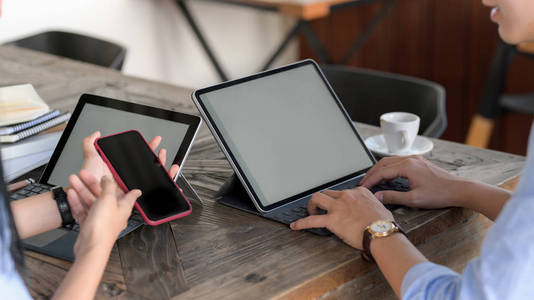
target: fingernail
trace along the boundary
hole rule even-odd
[[[290,224],[290,228],[293,229],[294,229],[294,226],[295,222],[294,222]]]
[[[378,192],[378,193],[375,194],[375,196],[378,200],[382,201],[383,199],[383,194]]]

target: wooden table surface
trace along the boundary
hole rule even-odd
[[[332,6],[353,2],[357,2],[361,0],[210,0],[208,1],[245,5],[259,6],[261,7],[272,8],[284,15],[292,16],[304,20],[312,20],[322,18],[328,16],[330,13]]]
[[[393,293],[375,266],[362,260],[359,252],[347,246],[335,237],[320,237],[307,232],[292,232],[284,225],[220,205],[214,199],[215,192],[233,172],[207,128],[203,126],[182,171],[203,199],[204,207],[193,203],[193,213],[189,217],[156,227],[145,226],[118,241],[113,251],[97,295],[97,299],[168,299],[218,299],[309,298],[320,297],[324,299],[347,298],[394,298]],[[152,105],[188,113],[199,114],[189,97],[191,90],[161,83],[125,76],[118,72],[9,46],[0,46],[0,86],[24,83],[32,83],[37,91],[52,107],[67,110],[72,109],[81,93],[90,93]],[[409,238],[432,260],[449,265],[459,270],[465,265],[465,261],[478,253],[478,245],[492,223],[468,210],[459,208],[432,210],[400,209],[394,211],[395,218],[407,232]],[[453,173],[497,185],[517,176],[524,163],[524,157],[476,148],[435,139],[435,148],[427,157],[435,163]],[[28,251],[26,255],[31,295],[38,298],[50,296],[64,277],[72,263]],[[377,132],[377,128],[358,124],[361,134],[366,137]],[[450,262],[451,257],[463,260]]]

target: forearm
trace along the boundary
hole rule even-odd
[[[503,207],[511,196],[511,192],[498,187],[479,182],[469,181],[465,181],[459,184],[457,189],[459,197],[455,202],[458,206],[472,209],[484,215],[491,220],[495,220],[498,216]]]
[[[390,285],[393,289],[398,297],[401,298],[401,288],[404,275],[416,264],[427,261],[427,260],[407,238],[404,234],[397,233],[385,238],[378,238],[371,241],[370,249],[374,259]]]
[[[59,287],[54,294],[53,299],[93,299],[95,295],[105,269],[111,251],[111,247],[103,247],[91,250],[81,257],[77,258]]]
[[[62,222],[56,201],[54,200],[51,192],[48,192],[35,196],[11,202],[11,208],[13,213],[14,221],[16,225],[18,233],[21,239],[27,238],[56,228],[60,227]]]

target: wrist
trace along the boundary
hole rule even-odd
[[[372,243],[376,240],[388,239],[397,233],[405,234],[404,232],[395,221],[387,219],[383,219],[375,221],[366,227],[363,232],[362,247],[363,251],[362,256],[365,260],[375,262],[371,248]]]
[[[85,245],[81,247],[83,249],[79,249],[76,253],[76,260],[98,257],[103,257],[107,258],[110,254],[113,247],[114,243],[102,242],[100,243],[95,243],[91,245]]]
[[[474,181],[467,180],[461,179],[457,179],[452,181],[449,185],[449,191],[451,192],[450,197],[451,206],[459,207],[470,208],[470,200],[475,191],[478,189],[477,187],[479,183]]]
[[[390,250],[395,248],[390,246],[395,244],[397,244],[395,245],[402,244],[408,242],[409,244],[409,241],[405,235],[400,232],[396,232],[388,236],[383,238],[379,238],[371,240],[370,247],[370,251],[373,256],[376,260],[376,253],[380,252],[383,249],[388,249],[388,251],[392,251]]]

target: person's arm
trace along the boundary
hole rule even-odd
[[[360,184],[366,188],[370,188],[383,181],[392,180],[399,177],[408,178],[411,188],[410,192],[386,191],[379,192],[375,195],[383,204],[398,204],[412,207],[427,208],[438,208],[454,206],[469,208],[481,213],[492,220],[496,219],[507,200],[511,197],[511,193],[503,189],[479,182],[472,181],[453,175],[431,163],[422,157],[418,156],[410,157],[394,157],[381,159],[366,175]]]
[[[82,224],[79,236],[74,247],[74,253],[76,258],[74,263],[54,295],[53,299],[93,299],[99,283],[104,271],[112,248],[121,231],[127,226],[127,222],[137,198],[141,195],[141,191],[134,190],[124,194],[114,181],[110,178],[104,177],[101,182],[100,194],[95,200],[87,216]]]
[[[56,201],[55,201],[51,192],[41,194],[11,202],[11,208],[19,237],[23,239],[61,227],[62,222]],[[96,151],[93,145],[95,139],[100,137],[100,133],[96,132],[83,140],[83,144],[84,160],[81,173],[90,174],[93,180],[93,184],[100,185],[100,178],[107,176],[111,177],[109,170]],[[76,197],[76,193],[67,191],[71,188],[65,188],[73,217],[79,222],[83,222],[96,196],[84,190],[85,186],[77,176],[71,176],[70,181],[71,186],[78,189],[85,197]],[[149,145],[155,151],[161,143],[161,137],[157,136],[150,140]],[[166,150],[161,148],[157,155],[164,165],[166,158]],[[172,165],[168,172],[174,177],[177,173],[180,167],[176,165]]]
[[[454,206],[469,208],[474,210],[484,215],[493,221],[498,217],[504,206],[511,197],[512,193],[501,188],[480,182],[470,181],[465,181],[458,186],[458,191],[460,195],[453,203]]]
[[[342,239],[347,244],[357,249],[362,250],[363,234],[366,227],[373,222],[379,220],[394,220],[392,215],[373,195],[367,188],[358,188],[353,190],[337,191],[325,191],[314,195],[308,203],[308,210],[311,216],[298,220],[289,226],[294,230],[298,230],[310,228],[320,228],[325,227]],[[413,246],[403,234],[396,233],[388,237],[372,240],[370,244],[371,253],[397,295],[400,297],[402,280],[407,271],[417,264],[428,260]],[[318,208],[326,210],[327,214],[318,214]],[[394,253],[391,249],[395,249]]]
[[[112,247],[104,245],[102,247],[93,249],[82,256],[77,257],[74,263],[69,270],[63,281],[55,293],[53,299],[93,299],[106,266]]]
[[[378,238],[371,241],[370,246],[371,253],[381,271],[392,288],[398,297],[401,298],[401,288],[404,276],[411,268],[420,263],[428,261],[421,252],[409,241],[405,235],[397,233],[385,238]]]
[[[382,238],[373,239],[370,243],[370,252],[387,280],[399,298],[408,299],[457,299],[460,294],[466,299],[479,299],[498,294],[503,298],[511,292],[521,295],[533,294],[532,288],[522,279],[533,273],[531,265],[523,262],[532,257],[532,249],[526,241],[534,239],[533,232],[526,224],[531,223],[532,201],[527,201],[522,208],[512,207],[519,205],[517,200],[502,209],[510,196],[508,192],[484,184],[468,182],[450,174],[432,165],[422,158],[414,157],[408,159],[404,158],[388,159],[380,163],[369,172],[360,188],[343,191],[327,191],[315,194],[308,203],[309,216],[299,220],[290,225],[293,230],[325,227],[342,239],[347,244],[357,249],[362,249],[363,233],[364,229],[373,222],[379,220],[393,220],[393,216],[367,188],[383,180],[389,180],[400,176],[409,178],[412,189],[411,192],[380,192],[376,194],[385,203],[396,203],[418,207],[434,208],[462,204],[459,199],[470,198],[465,206],[478,210],[491,218],[503,214],[492,228],[485,241],[481,257],[470,262],[462,276],[446,267],[429,262],[409,241],[403,234],[398,233]],[[319,214],[318,208],[326,210],[327,214]],[[514,260],[504,260],[503,257],[517,258]],[[508,222],[515,222],[512,228]],[[519,296],[513,299],[524,299]]]
[[[407,299],[435,299],[431,296],[448,297],[455,291],[450,289],[452,281],[457,279],[458,275],[447,268],[430,263],[409,241],[402,233],[396,233],[387,237],[374,239],[370,243],[370,251],[390,285],[399,298],[407,295],[414,295]],[[339,191],[327,191],[315,194],[311,199],[308,205],[310,216],[299,220],[289,226],[294,230],[325,227],[342,239],[347,244],[357,249],[362,249],[363,235],[364,229],[373,222],[379,220],[393,220],[393,216],[373,195],[367,188],[358,188],[353,190]],[[431,293],[416,293],[430,287]],[[319,214],[318,208],[326,210],[328,214]]]
[[[39,195],[11,202],[11,208],[19,237],[23,239],[51,230],[60,227],[62,222],[56,201],[53,198],[52,192],[48,192]]]

